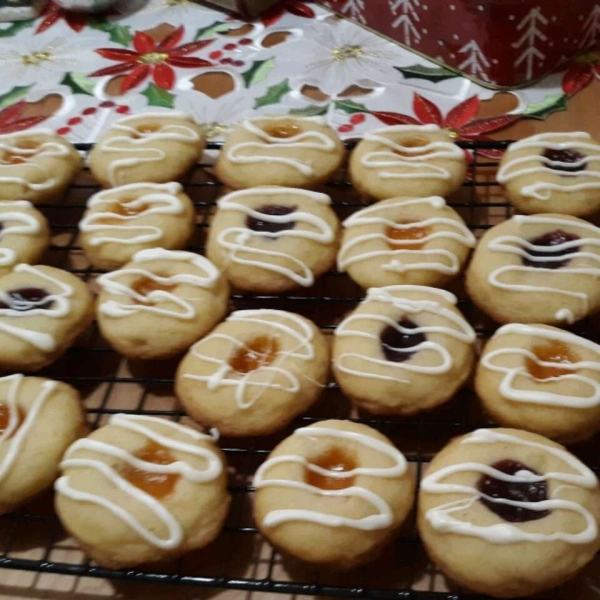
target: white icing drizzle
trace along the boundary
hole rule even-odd
[[[30,158],[57,157],[66,156],[70,153],[70,149],[66,144],[55,141],[40,142],[36,148],[31,149],[21,148],[13,142],[8,142],[15,138],[41,136],[55,137],[49,129],[38,129],[36,130],[28,130],[4,135],[0,135],[0,183],[15,183],[23,186],[32,191],[41,191],[49,189],[55,185],[57,180],[44,166],[30,160]],[[31,181],[24,176],[15,176],[15,170],[23,170],[42,174],[43,179],[37,182]],[[13,164],[6,162],[2,159],[4,151],[21,156],[27,160],[23,163]]]
[[[263,164],[276,163],[288,165],[296,169],[305,175],[311,175],[316,172],[311,162],[305,162],[292,156],[261,154],[260,152],[265,150],[290,149],[307,149],[328,152],[332,152],[337,146],[334,140],[328,135],[320,131],[310,130],[303,131],[296,135],[286,138],[280,138],[271,136],[256,123],[262,120],[267,124],[273,121],[284,120],[290,120],[289,116],[282,117],[260,117],[244,120],[241,126],[250,133],[258,137],[261,141],[242,142],[234,145],[229,148],[226,155],[229,161],[235,164]],[[295,117],[294,121],[310,121],[325,125],[325,120],[316,118],[300,119]],[[246,150],[257,151],[256,154],[241,153]]]
[[[592,471],[567,451],[540,443],[530,441],[512,435],[489,429],[478,429],[462,440],[461,444],[512,444],[546,452],[553,457],[562,460],[573,472],[553,472],[537,475],[526,469],[510,475],[480,462],[468,462],[451,465],[433,472],[421,481],[421,491],[433,494],[467,494],[467,498],[438,506],[427,511],[425,516],[431,526],[438,531],[481,538],[491,543],[502,544],[525,542],[550,542],[558,540],[573,544],[583,544],[591,542],[597,538],[597,525],[594,516],[584,507],[576,502],[556,497],[562,489],[575,486],[591,489],[598,485],[598,480]],[[452,513],[458,512],[463,514],[481,498],[485,498],[490,501],[533,510],[562,510],[578,513],[585,520],[586,528],[577,533],[556,531],[551,533],[533,532],[508,522],[504,522],[486,526],[477,525],[464,520],[453,518]],[[565,483],[555,489],[551,499],[538,502],[529,502],[506,499],[499,499],[486,496],[474,486],[441,482],[446,478],[455,474],[469,472],[484,474],[499,480],[513,482],[526,482],[555,481]]]
[[[9,388],[6,400],[9,418],[6,429],[0,435],[0,448],[5,447],[6,451],[0,461],[0,483],[6,478],[22,448],[39,413],[49,396],[57,388],[57,383],[53,381],[44,381],[41,385],[40,392],[27,412],[22,423],[19,422],[18,402],[24,377],[21,373],[0,378],[0,382],[9,382]]]
[[[517,380],[521,378],[536,381],[529,373],[525,364],[525,359],[530,359],[544,367],[557,367],[557,363],[542,361],[530,350],[516,347],[502,348],[485,354],[482,359],[482,365],[492,371],[504,374],[499,389],[502,396],[512,401],[534,404],[575,408],[588,408],[600,405],[600,375],[596,380],[574,371],[586,369],[600,373],[600,346],[590,341],[565,331],[551,330],[536,326],[517,324],[509,324],[502,327],[496,332],[495,336],[515,334],[530,336],[537,339],[562,342],[570,346],[576,346],[594,352],[599,360],[593,361],[579,361],[564,366],[570,369],[555,377],[545,379],[541,385],[547,387],[555,383],[569,381],[576,381],[586,393],[581,396],[567,396],[562,390],[559,394],[544,390],[528,390],[517,387]],[[521,364],[513,367],[500,366],[494,360],[504,356],[523,357]]]
[[[349,337],[379,340],[379,334],[373,334],[351,326],[360,321],[381,323],[383,327],[391,326],[401,332],[413,334],[421,333],[426,335],[432,333],[441,334],[469,345],[475,341],[476,333],[465,319],[444,306],[435,296],[441,297],[445,301],[455,305],[458,299],[448,291],[420,286],[405,285],[369,289],[363,303],[374,302],[388,304],[410,316],[429,313],[444,318],[448,325],[420,326],[410,329],[405,329],[394,319],[386,315],[356,312],[347,317],[338,327],[335,332],[335,337]],[[414,364],[410,360],[398,363],[356,352],[347,352],[339,356],[335,362],[336,368],[344,373],[367,378],[405,383],[409,383],[409,379],[403,379],[403,373],[410,372],[438,375],[448,372],[455,362],[449,349],[440,343],[428,340],[405,351],[412,353],[423,351],[435,352],[440,359],[438,364],[430,366]],[[425,292],[432,295],[432,299],[422,300],[415,300],[395,295],[410,291]],[[368,371],[371,364],[395,371],[395,375],[378,374]],[[354,363],[355,367],[351,367],[348,363]],[[397,349],[398,353],[405,350]]]
[[[243,341],[232,336],[216,332],[201,340],[190,350],[194,357],[202,362],[214,365],[214,372],[207,375],[184,373],[183,378],[206,382],[208,389],[212,391],[222,387],[233,387],[235,391],[235,400],[239,408],[243,410],[249,409],[268,390],[281,390],[295,394],[300,388],[299,373],[295,374],[288,368],[279,367],[288,357],[307,361],[314,358],[313,331],[309,325],[295,314],[277,310],[260,309],[237,311],[231,314],[226,321],[250,325],[251,324],[268,327],[274,339],[291,339],[293,345],[290,350],[278,352],[275,364],[264,365],[252,371],[242,374],[236,372],[228,362],[231,354],[248,347]],[[220,357],[213,356],[211,352],[203,353],[203,349],[216,340],[225,340],[231,347]],[[284,320],[283,324],[275,319]],[[271,377],[265,378],[265,373]],[[256,394],[250,393],[256,389]],[[279,382],[273,381],[277,378]]]
[[[183,112],[175,111],[170,111],[166,113],[147,113],[125,117],[112,124],[109,132],[117,131],[124,134],[106,139],[95,147],[102,152],[110,152],[127,155],[123,158],[112,160],[108,169],[108,178],[112,187],[118,185],[117,172],[146,162],[159,162],[165,159],[167,155],[163,150],[151,146],[154,141],[174,141],[183,143],[192,142],[198,142],[202,139],[195,128],[179,123],[169,122],[175,119],[186,120],[193,124],[192,117]],[[159,130],[150,132],[140,132],[130,122],[135,121],[143,121],[149,118],[160,119],[167,119]],[[114,144],[124,144],[124,148]]]
[[[419,239],[402,241],[397,243],[406,246],[424,245],[433,240],[440,239],[454,240],[470,248],[476,246],[476,239],[470,230],[461,222],[454,219],[442,217],[433,217],[404,224],[400,224],[378,214],[398,206],[429,205],[433,208],[440,209],[447,205],[442,197],[430,197],[399,201],[384,205],[377,204],[359,211],[344,221],[343,225],[348,229],[365,225],[381,225],[384,231],[365,234],[354,237],[343,245],[338,256],[338,269],[344,271],[353,264],[380,257],[390,257],[390,261],[380,266],[382,270],[401,273],[413,270],[430,270],[452,275],[459,272],[460,264],[456,254],[444,249],[407,248],[397,249],[375,250],[361,253],[357,247],[374,240],[381,240],[387,245],[396,243],[385,235],[385,227],[392,227],[400,231],[420,227],[445,226],[444,230],[430,233]],[[416,257],[425,259],[419,262],[402,262],[401,256]]]
[[[311,213],[296,210],[286,215],[270,215],[259,212],[244,204],[242,199],[284,195],[304,197],[319,203],[330,205],[331,199],[327,195],[306,190],[274,187],[258,187],[231,193],[220,199],[217,204],[220,211],[233,211],[240,212],[247,216],[273,223],[296,223],[295,228],[276,232],[254,231],[244,226],[227,228],[220,232],[217,238],[217,243],[228,251],[228,258],[231,262],[254,266],[283,275],[301,286],[308,287],[314,284],[315,278],[311,269],[302,261],[288,253],[275,250],[255,248],[250,245],[251,239],[269,238],[285,242],[285,238],[298,238],[316,241],[322,244],[332,243],[335,238],[334,230],[325,220]],[[289,266],[275,264],[269,260],[273,257],[284,259],[289,262]],[[249,255],[254,258],[242,258],[242,254]],[[279,244],[285,247],[285,243]],[[301,228],[304,224],[306,229]]]
[[[0,245],[1,246],[4,237],[8,235],[35,235],[39,233],[41,229],[40,221],[32,214],[26,211],[33,208],[31,203],[24,201],[14,201],[0,203],[0,222],[2,225],[0,232]],[[0,265],[4,267],[14,265],[18,259],[17,254],[13,249],[0,246]],[[4,211],[5,208],[9,210]]]
[[[152,225],[145,225],[135,224],[137,220],[152,215],[177,215],[183,212],[184,206],[177,194],[181,193],[183,188],[179,183],[171,183],[162,184],[145,183],[124,185],[120,187],[102,191],[92,196],[88,203],[88,208],[104,205],[111,206],[117,204],[134,211],[141,210],[138,214],[128,215],[122,215],[109,211],[91,212],[80,222],[80,230],[85,233],[93,234],[89,241],[89,245],[96,246],[106,243],[113,243],[129,245],[153,242],[162,239],[164,232],[162,228]],[[135,193],[139,190],[150,190],[127,202],[122,202],[119,198],[120,194]],[[101,223],[107,219],[115,220],[119,223]]]
[[[494,287],[515,292],[543,292],[579,299],[585,314],[588,309],[589,298],[587,293],[564,289],[563,276],[567,274],[580,274],[600,277],[600,253],[585,251],[577,251],[576,247],[587,246],[600,247],[600,229],[589,223],[552,217],[516,215],[512,219],[517,225],[538,224],[545,224],[579,229],[595,233],[596,237],[584,237],[552,246],[535,246],[522,237],[511,235],[498,236],[488,244],[488,250],[496,252],[503,252],[527,258],[530,262],[559,262],[581,258],[586,258],[597,266],[564,267],[553,269],[523,265],[507,265],[496,269],[488,275],[488,282]],[[500,281],[502,274],[523,272],[532,273],[537,272],[555,276],[557,286],[539,286],[524,284],[514,284]],[[571,310],[564,308],[558,311],[554,317],[558,320],[566,320],[569,324],[575,320]],[[529,255],[528,249],[549,255],[535,256]],[[551,254],[572,249],[574,250],[560,256],[551,256]]]
[[[166,287],[185,284],[204,289],[213,288],[220,276],[219,270],[207,259],[200,255],[183,251],[171,251],[159,248],[140,250],[134,256],[131,264],[143,266],[146,262],[157,261],[168,261],[186,263],[199,270],[199,273],[177,273],[168,277],[161,276],[141,267],[132,266],[104,274],[96,280],[105,292],[115,295],[121,295],[133,299],[136,303],[125,303],[110,299],[100,304],[99,311],[104,315],[117,318],[129,316],[136,313],[146,312],[184,320],[193,320],[197,315],[197,308],[192,301],[198,298],[186,298],[170,290],[152,290],[146,295],[141,294],[128,285],[118,281],[121,277],[141,276]],[[170,303],[166,306],[154,306],[155,302]]]
[[[76,441],[67,451],[60,465],[61,469],[76,468],[88,468],[96,470],[111,483],[137,503],[149,509],[168,531],[167,537],[161,537],[143,525],[133,512],[128,510],[123,506],[99,495],[75,489],[71,486],[68,475],[61,476],[55,483],[55,491],[75,501],[91,503],[106,509],[125,523],[149,544],[162,549],[171,550],[178,548],[184,540],[184,533],[181,525],[169,510],[159,500],[128,482],[115,468],[106,462],[98,459],[72,457],[78,451],[93,452],[144,471],[163,474],[175,474],[193,483],[204,483],[213,481],[221,475],[223,468],[221,460],[213,450],[199,446],[195,442],[213,437],[175,423],[158,418],[139,415],[117,414],[110,418],[110,424],[139,434],[165,448],[204,459],[207,463],[204,469],[195,468],[181,459],[166,465],[151,463],[138,458],[118,446],[87,438]],[[180,441],[159,432],[151,425],[159,424],[190,438],[192,442]]]
[[[542,155],[529,155],[511,158],[498,170],[497,179],[499,183],[505,184],[520,177],[535,174],[549,174],[563,178],[564,183],[544,181],[540,176],[535,182],[522,186],[520,190],[521,195],[541,200],[550,200],[553,191],[572,192],[590,189],[600,189],[600,170],[590,170],[590,162],[600,161],[600,146],[592,141],[590,134],[583,132],[573,132],[569,133],[544,133],[532,136],[510,145],[506,157],[510,157],[512,151],[541,147],[545,150],[578,150],[584,157],[579,161],[567,163],[552,160]],[[550,168],[553,167],[584,168],[580,171],[563,171]],[[588,181],[577,183],[571,182],[581,178],[595,179],[599,181]],[[524,167],[520,165],[535,162],[534,166]],[[562,138],[568,138],[568,141],[558,141]]]
[[[50,334],[13,325],[12,318],[17,319],[38,316],[43,316],[49,318],[62,318],[69,314],[71,309],[71,303],[70,299],[74,293],[73,287],[52,276],[26,264],[20,264],[15,267],[13,272],[26,273],[43,280],[42,286],[48,282],[59,288],[59,292],[51,292],[37,304],[43,305],[52,302],[49,308],[36,308],[26,311],[20,311],[9,307],[14,306],[15,302],[5,291],[0,290],[0,302],[4,303],[10,308],[0,308],[0,331],[4,332],[27,342],[39,350],[46,352],[54,352],[57,347],[57,340]]]
[[[436,125],[401,125],[383,128],[367,132],[362,139],[386,146],[389,150],[366,152],[361,158],[360,162],[363,167],[376,170],[379,178],[384,179],[436,179],[447,180],[451,178],[451,173],[447,168],[435,163],[436,159],[465,160],[463,150],[451,141],[432,141],[425,145],[416,147],[409,147],[393,141],[385,134],[402,133],[412,133],[416,134],[443,131]],[[395,152],[402,152],[402,156]],[[398,171],[399,166],[403,169]]]
[[[376,451],[391,459],[394,465],[386,467],[360,467],[347,471],[332,471],[308,462],[302,455],[284,455],[270,458],[260,466],[255,475],[253,484],[258,490],[270,487],[279,487],[302,490],[319,496],[341,498],[360,498],[373,507],[377,512],[359,519],[354,519],[307,509],[280,509],[269,512],[261,523],[265,527],[273,527],[289,521],[304,521],[332,527],[347,527],[367,531],[383,529],[391,526],[394,518],[393,513],[388,503],[372,490],[355,485],[341,490],[325,490],[303,482],[284,479],[267,479],[264,474],[274,466],[283,463],[294,463],[302,465],[308,470],[329,478],[340,479],[363,475],[388,479],[401,478],[406,472],[406,461],[404,456],[392,445],[365,434],[323,427],[305,427],[295,431],[293,435],[311,438],[329,438],[349,441]]]

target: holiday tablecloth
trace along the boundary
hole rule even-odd
[[[232,124],[251,114],[323,115],[343,136],[353,137],[382,124],[437,123],[454,131],[457,137],[471,139],[484,137],[520,119],[543,119],[553,112],[567,110],[571,97],[600,76],[599,55],[591,52],[533,87],[513,92],[506,112],[480,117],[482,105],[496,94],[348,21],[341,20],[324,8],[311,3],[288,0],[250,23],[188,0],[129,0],[119,3],[119,12],[95,18],[66,12],[51,2],[37,20],[0,24],[0,134],[38,126],[50,127],[75,142],[92,142],[111,121],[123,114],[176,109],[187,111],[206,126],[209,139],[221,138]]]

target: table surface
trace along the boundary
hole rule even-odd
[[[277,594],[235,591],[207,590],[197,588],[175,587],[152,584],[138,584],[126,582],[112,582],[90,578],[75,578],[67,576],[5,570],[0,570],[0,598],[21,599],[43,599],[65,600],[75,597],[81,600],[91,600],[101,598],[142,598],[150,600],[166,598],[188,599],[213,598],[221,600],[255,599],[272,600],[284,598]],[[516,139],[540,132],[584,130],[600,140],[600,119],[598,119],[598,107],[600,103],[600,82],[594,81],[590,86],[570,100],[568,110],[550,115],[546,121],[532,120],[522,120],[492,137],[498,139]],[[501,114],[511,107],[512,97],[508,94],[498,94],[492,100],[483,103],[479,117]],[[600,590],[585,577],[587,583],[576,596],[581,600],[598,597]]]

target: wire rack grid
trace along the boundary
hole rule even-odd
[[[428,560],[418,538],[413,515],[397,539],[375,563],[348,574],[323,573],[284,558],[262,539],[251,518],[252,476],[272,447],[298,426],[326,418],[351,418],[375,427],[393,440],[410,462],[418,485],[424,464],[451,438],[479,426],[489,426],[469,386],[443,407],[412,418],[376,418],[356,414],[332,380],[316,407],[277,435],[245,440],[220,440],[231,468],[232,508],[224,532],[212,546],[173,562],[139,569],[116,571],[104,569],[90,563],[74,541],[65,534],[52,510],[51,491],[15,513],[0,517],[0,568],[92,577],[262,592],[333,597],[428,599],[456,599],[470,596],[452,587]],[[41,374],[73,384],[81,392],[92,428],[102,425],[113,413],[126,412],[154,415],[191,423],[179,409],[172,391],[176,362],[145,364],[129,361],[113,352],[93,326],[65,356]],[[329,337],[344,315],[358,303],[365,293],[344,274],[330,271],[311,288],[278,296],[234,293],[231,300],[231,309],[275,307],[296,312],[314,320]],[[458,211],[477,236],[491,226],[512,216],[512,209],[504,200],[495,181],[496,162],[481,155],[481,151],[506,148],[507,142],[460,142],[462,147],[471,151],[472,158],[466,182],[447,202]],[[97,272],[91,268],[78,244],[78,224],[89,196],[99,189],[87,171],[81,175],[61,203],[43,208],[53,230],[53,242],[45,262],[77,274],[94,288]],[[197,210],[197,231],[189,249],[201,252],[217,198],[223,190],[206,163],[195,170],[184,185]],[[337,213],[342,219],[365,205],[342,173],[326,187]],[[497,327],[470,303],[459,280],[451,288],[459,298],[459,307],[475,328],[480,342],[488,338]],[[594,469],[600,468],[600,457],[592,444],[579,447],[576,452]],[[577,332],[591,338],[598,328],[588,321],[578,325]],[[563,598],[558,589],[543,598]],[[78,147],[84,153],[90,150],[89,144]],[[220,147],[213,143],[208,149],[214,153]]]

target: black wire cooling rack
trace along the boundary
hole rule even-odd
[[[298,595],[365,598],[450,599],[473,597],[452,588],[428,561],[411,518],[393,545],[374,563],[348,574],[322,573],[286,560],[262,539],[251,518],[252,475],[273,446],[298,426],[326,418],[351,418],[373,426],[392,439],[409,459],[418,483],[424,464],[452,437],[481,426],[490,426],[468,385],[452,402],[434,411],[408,419],[376,418],[354,413],[334,382],[329,384],[317,406],[276,436],[243,440],[220,440],[231,468],[232,511],[222,536],[208,549],[196,552],[175,562],[146,568],[115,571],[94,566],[62,529],[53,512],[51,491],[16,513],[0,517],[0,567],[28,571],[132,581]],[[128,361],[111,350],[93,327],[78,344],[53,366],[43,371],[44,376],[67,381],[81,391],[92,428],[103,424],[112,413],[129,412],[161,416],[185,422],[187,417],[179,410],[172,392],[175,362],[144,364]],[[329,272],[311,288],[279,296],[233,294],[230,308],[276,307],[306,315],[330,335],[343,316],[356,305],[365,293],[342,273]],[[508,142],[459,142],[472,156],[467,181],[447,202],[459,212],[476,235],[513,214],[495,181],[496,162],[480,154],[505,148]],[[53,244],[45,262],[77,274],[93,286],[96,272],[90,267],[77,243],[78,225],[88,197],[99,189],[86,170],[60,204],[43,207],[53,230]],[[184,185],[196,207],[198,227],[190,249],[202,252],[205,236],[221,186],[211,174],[210,165],[201,165]],[[343,174],[327,185],[335,209],[342,219],[364,205]],[[496,327],[467,300],[459,280],[451,290],[458,295],[460,308],[476,330],[482,342],[492,334]],[[592,443],[574,450],[589,465],[598,471],[600,455]],[[597,327],[589,321],[578,324],[577,332],[592,339]],[[563,596],[556,590],[543,598],[574,598],[578,595]],[[220,147],[215,143],[208,148],[213,154]],[[85,153],[90,145],[78,146]]]

